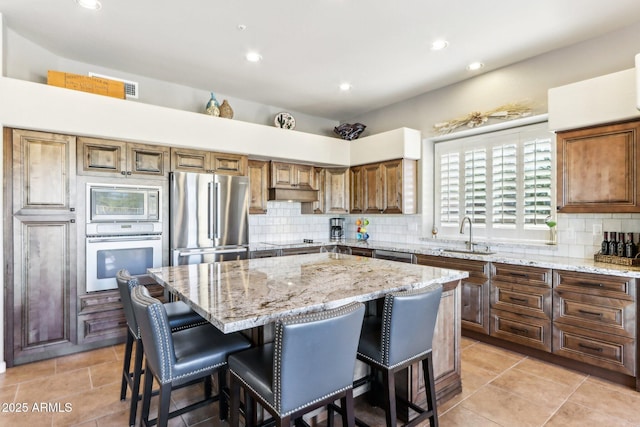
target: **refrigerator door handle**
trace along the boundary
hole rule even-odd
[[[178,256],[188,256],[193,255],[210,254],[214,254],[235,253],[246,252],[248,248],[232,248],[228,249],[199,249],[183,251],[178,252]]]
[[[215,182],[214,192],[215,196],[215,201],[214,208],[215,214],[214,231],[215,245],[218,245],[218,240],[220,237],[219,235],[221,227],[220,220],[220,212],[219,212],[221,204],[220,196],[219,183]]]
[[[208,186],[208,229],[207,233],[210,240],[214,240],[216,231],[215,228],[215,222],[216,210],[213,183],[209,181]]]

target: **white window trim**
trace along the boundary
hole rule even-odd
[[[548,118],[548,114],[543,114],[462,131],[425,140],[424,152],[430,152],[430,159],[433,165],[433,176],[429,177],[432,185],[433,191],[428,200],[432,202],[431,208],[426,206],[423,212],[431,212],[429,216],[423,215],[423,229],[428,233],[434,226],[438,228],[438,237],[457,239],[463,238],[459,233],[459,225],[439,225],[440,211],[440,194],[439,190],[440,182],[439,170],[440,166],[435,146],[445,141],[449,144],[467,144],[479,140],[480,135],[490,133],[490,139],[496,139],[495,144],[503,135],[508,136],[522,131],[522,127],[527,126],[534,130],[548,129],[546,123]],[[474,241],[476,236],[482,241],[527,242],[548,242],[549,230],[545,225],[533,226],[526,226],[527,230],[523,233],[512,230],[502,230],[499,224],[492,224],[491,235],[487,235],[486,227],[480,224],[474,224]],[[555,216],[556,192],[556,172],[555,156],[552,156],[552,170],[551,177],[552,181],[551,208],[552,216]],[[487,204],[487,220],[489,221],[492,214],[490,204]],[[524,193],[519,186],[518,193],[518,199],[524,198]],[[552,153],[555,153],[555,139],[552,134]],[[461,199],[461,209],[464,209],[464,201]],[[523,217],[519,217],[519,221],[523,221]],[[521,222],[519,228],[524,228]],[[530,126],[538,124],[540,126]],[[465,216],[461,212],[461,217]]]

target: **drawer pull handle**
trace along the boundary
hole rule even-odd
[[[605,286],[601,283],[595,283],[583,282],[582,284],[586,286],[595,287],[603,287]]]
[[[508,298],[511,300],[517,302],[527,303],[527,299],[522,298],[510,297]]]
[[[528,278],[529,277],[528,274],[524,273],[510,272],[509,274],[513,276]]]
[[[511,326],[510,329],[517,334],[528,336],[528,330],[522,328],[518,328]]]
[[[600,317],[603,317],[603,313],[593,312],[585,310],[579,309],[578,312],[583,314]]]
[[[582,344],[583,343],[578,343],[579,347],[590,350],[600,352],[598,353],[602,353],[603,351],[603,349],[599,347],[594,347]]]

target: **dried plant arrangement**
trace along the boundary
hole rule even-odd
[[[505,120],[509,120],[524,117],[530,115],[532,110],[528,103],[510,103],[483,113],[481,112],[472,112],[465,116],[444,122],[434,124],[434,129],[441,133],[448,133],[462,126],[466,126],[471,128],[480,126],[487,122],[490,118]]]

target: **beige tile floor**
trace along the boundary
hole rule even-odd
[[[470,427],[495,426],[640,426],[640,394],[631,389],[612,384],[600,379],[558,367],[512,352],[463,338],[462,363],[463,392],[439,407],[439,419],[441,427],[458,426]],[[84,427],[127,426],[129,401],[119,401],[120,376],[124,347],[120,345],[88,352],[11,368],[0,377],[0,426],[80,426]],[[216,405],[212,405],[171,420],[170,426],[228,426],[217,419]],[[383,412],[378,408],[371,408],[362,402],[357,403],[358,416],[377,426],[383,423]],[[173,405],[180,405],[201,395],[199,385],[173,393]],[[26,408],[26,412],[15,412],[21,408]]]

